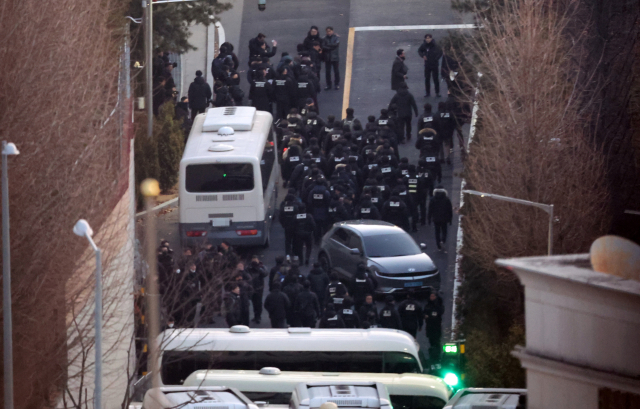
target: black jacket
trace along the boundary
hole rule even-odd
[[[294,312],[301,318],[303,317],[316,319],[320,316],[321,312],[319,301],[317,296],[315,293],[308,290],[303,290],[298,294],[294,304]]]
[[[423,317],[423,310],[422,308],[415,299],[410,298],[405,300],[398,305],[398,312],[400,316],[403,327],[408,328],[415,328],[419,329],[422,327]]]
[[[379,323],[381,327],[402,330],[402,326],[400,317],[397,310],[393,304],[387,303],[384,308],[380,311],[379,316]]]
[[[340,315],[344,323],[345,328],[360,328],[361,324],[359,316],[356,312],[349,308],[341,308],[339,311],[339,315]]]
[[[404,62],[400,57],[396,57],[394,61],[392,66],[391,79],[391,90],[398,90],[400,84],[406,81],[404,77],[408,72],[408,68]]]
[[[268,311],[270,319],[275,321],[280,320],[284,320],[286,317],[286,311],[290,308],[291,304],[289,299],[286,294],[285,294],[279,290],[272,290],[265,300],[264,304],[264,308]]]
[[[425,306],[423,312],[426,325],[426,332],[429,337],[434,336],[439,337],[441,333],[442,319],[444,312],[444,306],[441,298],[439,296],[433,301],[429,300]]]
[[[379,320],[378,315],[377,309],[375,303],[369,304],[364,303],[360,308],[359,311],[360,318],[362,322],[367,321],[371,326],[378,325]]]
[[[400,88],[391,100],[389,104],[389,110],[392,104],[396,104],[397,114],[398,118],[412,117],[412,109],[416,116],[418,115],[418,111],[414,96],[405,88]]]
[[[339,281],[333,282],[332,280],[326,287],[325,295],[324,299],[325,303],[333,303],[338,308],[341,306],[345,296],[348,292],[348,291],[345,285]]]
[[[314,35],[316,36],[310,34],[310,31],[309,31],[306,38],[304,39],[303,43],[305,50],[309,50],[313,49],[313,41],[318,41],[322,46],[322,39],[319,34]]]
[[[422,59],[425,55],[428,59],[424,62],[426,66],[433,68],[437,68],[439,60],[442,56],[442,51],[438,45],[434,42],[436,41],[432,39],[431,44],[424,41],[418,49],[418,53]]]
[[[331,36],[325,36],[323,39],[321,44],[323,51],[324,58],[326,62],[330,62],[339,61],[339,49],[340,41],[338,36],[335,33]]]
[[[409,231],[409,219],[410,213],[408,208],[404,201],[403,201],[396,196],[394,196],[384,203],[381,214],[382,220],[393,224],[404,229],[405,231]]]
[[[441,223],[447,223],[451,224],[453,215],[452,210],[452,205],[445,189],[434,189],[434,197],[430,200],[428,210],[428,222]]]
[[[239,295],[232,292],[225,294],[223,302],[224,302],[224,307],[226,312],[225,316],[227,324],[231,327],[235,325],[239,325],[241,322],[241,312]]]
[[[333,310],[327,310],[321,320],[319,324],[319,328],[345,328],[345,324],[341,316]]]
[[[204,78],[198,75],[190,85],[188,90],[189,108],[193,110],[202,110],[207,107],[212,96],[212,92],[209,84],[205,82]]]
[[[264,79],[260,79],[251,81],[249,97],[252,101],[252,105],[258,110],[266,111],[270,111],[271,107],[270,102],[273,97],[273,85]]]
[[[251,280],[254,291],[258,293],[262,293],[264,286],[264,280],[268,275],[266,268],[261,264],[256,267],[252,265],[249,266],[246,271],[251,275]]]
[[[330,281],[329,277],[325,271],[321,267],[317,268],[313,268],[308,274],[307,279],[311,285],[311,290],[317,295],[320,302],[323,302],[325,294],[325,291]]]

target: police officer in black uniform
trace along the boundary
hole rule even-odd
[[[387,295],[385,299],[385,305],[379,314],[379,323],[382,328],[388,328],[401,330],[403,329],[400,317],[396,308],[394,298],[392,295]]]
[[[339,311],[339,314],[344,322],[345,328],[360,328],[361,324],[359,316],[352,308],[353,302],[350,297],[345,297],[342,307]]]
[[[410,290],[407,295],[407,299],[402,302],[398,305],[398,310],[402,324],[403,330],[407,332],[416,338],[417,332],[421,329],[423,321],[423,310],[419,303],[415,299],[413,290]]]
[[[293,194],[287,194],[280,206],[279,215],[280,222],[284,230],[285,240],[285,254],[291,254],[293,241],[295,233],[296,217],[299,211],[299,203]]]
[[[324,299],[327,304],[332,304],[340,308],[342,305],[344,299],[348,294],[347,287],[343,283],[339,281],[337,273],[332,272],[330,276],[330,281],[326,289]]]
[[[409,232],[410,225],[409,222],[409,218],[410,214],[407,205],[396,195],[392,195],[389,200],[384,203],[381,214],[382,220],[393,224],[404,229],[405,231]]]
[[[303,263],[308,265],[312,249],[314,233],[317,228],[314,218],[311,214],[307,213],[305,204],[301,203],[298,207],[298,212],[295,217],[294,229],[295,227],[294,236],[295,240],[293,244],[293,253],[298,256],[301,264]],[[303,257],[303,245],[306,246],[306,250],[305,257]]]

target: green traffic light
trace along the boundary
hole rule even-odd
[[[456,345],[445,345],[444,348],[444,352],[447,353],[457,353],[458,349]]]
[[[226,177],[228,175],[224,174],[223,173],[223,177]]]
[[[452,387],[454,387],[458,384],[459,380],[457,375],[453,373],[450,372],[446,374],[443,379],[446,384]]]

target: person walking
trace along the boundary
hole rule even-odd
[[[314,262],[313,267],[309,273],[307,279],[310,283],[310,290],[316,294],[321,305],[324,305],[325,290],[329,284],[330,280],[328,275],[325,271],[321,266],[319,262]]]
[[[439,61],[442,56],[442,50],[437,45],[431,34],[425,34],[424,41],[418,49],[418,53],[424,61],[425,89],[426,92],[425,97],[430,97],[430,80],[433,78],[435,93],[436,91],[436,97],[440,97],[439,73]]]
[[[256,324],[260,324],[263,306],[262,301],[264,289],[264,280],[268,275],[266,268],[260,260],[258,256],[254,255],[246,272],[251,275],[251,281],[253,289],[251,300],[253,307],[254,316],[253,320]]]
[[[389,103],[389,110],[392,105],[395,105],[398,119],[400,123],[400,128],[401,132],[397,136],[399,140],[398,143],[404,143],[405,140],[411,140],[412,113],[412,109],[415,116],[418,116],[418,111],[414,96],[409,91],[406,83],[401,83],[396,93]],[[406,138],[405,135],[405,128],[406,130]]]
[[[295,215],[294,230],[293,253],[298,256],[301,264],[309,265],[313,244],[313,239],[314,233],[319,227],[311,214],[306,212],[306,207],[304,203],[298,204],[298,213]],[[303,255],[303,249],[306,245],[306,249]]]
[[[444,313],[444,307],[442,299],[437,293],[432,292],[424,308],[424,316],[426,331],[426,335],[429,341],[430,346],[429,351],[430,359],[435,362],[439,361],[441,349],[442,323],[442,317]]]
[[[407,295],[407,299],[402,302],[398,305],[398,313],[399,313],[403,329],[415,338],[417,337],[417,332],[422,328],[423,318],[423,310],[419,303],[416,301],[414,291],[410,290]]]
[[[290,308],[291,304],[287,295],[281,292],[281,287],[280,283],[273,283],[271,293],[265,298],[264,307],[269,314],[272,328],[286,328],[286,311]]]
[[[303,289],[297,296],[294,306],[294,312],[297,318],[297,322],[303,327],[315,328],[317,319],[321,314],[320,304],[317,295],[311,291],[311,284],[307,279],[303,283]]]
[[[342,307],[338,312],[342,319],[346,328],[360,328],[361,324],[359,316],[356,311],[352,310],[353,302],[350,297],[345,297]]]
[[[231,327],[235,325],[240,325],[241,321],[240,300],[240,289],[238,284],[234,282],[226,284],[225,294],[223,299],[223,303],[225,310],[225,319],[228,326]]]
[[[374,290],[374,286],[372,281],[367,275],[366,271],[366,267],[364,263],[359,263],[351,287],[353,291],[353,299],[356,311],[358,311],[361,306],[365,301],[367,295],[372,294]]]
[[[292,254],[293,244],[295,234],[296,216],[299,211],[299,203],[293,194],[287,194],[280,206],[279,211],[279,220],[284,230],[284,235],[285,243],[284,250],[285,254]]]
[[[401,330],[403,329],[400,317],[397,310],[395,306],[395,301],[393,295],[387,295],[385,299],[385,305],[379,314],[379,321],[380,327],[384,328],[388,328]]]
[[[447,192],[440,184],[433,192],[433,197],[430,201],[427,215],[429,226],[433,220],[437,246],[439,250],[443,251],[442,245],[446,243],[447,235],[447,224],[451,225],[453,213],[452,210],[452,205]]]
[[[327,286],[325,292],[324,301],[340,308],[342,305],[344,298],[348,295],[348,291],[345,285],[339,281],[338,274],[333,271],[330,276],[330,282]]]
[[[367,294],[365,298],[365,302],[360,308],[358,312],[362,323],[367,323],[371,327],[377,327],[379,322],[378,313],[376,306],[373,300],[373,296],[371,294]]]
[[[188,91],[188,101],[191,112],[191,120],[194,120],[197,114],[204,113],[212,98],[212,93],[210,85],[206,82],[202,76],[202,71],[197,70],[195,79],[190,85]]]
[[[406,82],[407,78],[408,68],[404,62],[406,57],[403,48],[396,51],[397,56],[394,61],[392,66],[391,77],[391,89],[395,91],[398,90],[401,84]]]
[[[326,29],[326,35],[322,41],[322,46],[326,69],[325,75],[326,83],[327,84],[325,90],[329,90],[332,88],[331,71],[332,67],[334,72],[335,88],[338,91],[340,82],[339,63],[339,44],[340,46],[339,36],[334,32],[333,27],[329,26]]]
[[[327,305],[322,318],[319,324],[319,328],[345,328],[344,322],[341,316],[336,312],[335,305],[332,303],[327,304]]]

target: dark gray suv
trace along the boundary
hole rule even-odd
[[[430,257],[422,251],[427,247],[423,245],[418,246],[412,237],[402,229],[387,222],[371,220],[353,220],[336,223],[322,239],[318,259],[322,266],[327,272],[334,271],[343,278],[351,282],[357,270],[357,266],[360,262],[365,264],[377,283],[376,292],[384,294],[400,293],[413,289],[418,291],[429,289],[439,289],[440,283],[440,273]]]

